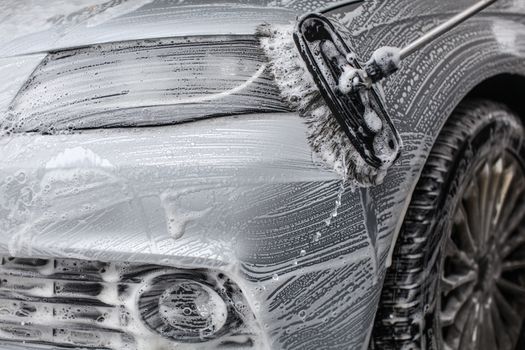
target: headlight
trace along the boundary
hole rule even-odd
[[[268,64],[257,39],[252,36],[230,36],[141,40],[94,45],[81,48],[68,49],[50,53],[38,67],[10,105],[10,115],[0,127],[10,129],[14,132],[41,131],[111,127],[157,125],[169,124],[213,116],[248,113],[277,112],[289,111],[287,106],[283,103],[268,68]]]
[[[204,274],[190,275],[183,273],[156,276],[146,283],[139,296],[138,306],[143,320],[149,328],[165,337],[178,341],[189,342],[200,342],[216,338],[239,326],[241,321],[231,294],[234,287],[228,279],[222,279],[220,274],[218,280]]]

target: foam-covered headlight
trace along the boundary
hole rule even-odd
[[[267,60],[257,38],[250,36],[216,37],[202,36],[191,38],[181,37],[106,43],[51,52],[35,70],[9,106],[10,114],[4,123],[0,117],[0,126],[14,132],[40,131],[47,132],[61,130],[135,126],[159,126],[215,116],[271,112],[288,112],[289,108],[282,99],[268,67]]]
[[[160,316],[164,323],[172,328],[172,335],[178,337],[203,337],[211,335],[215,333],[225,325],[227,317],[227,308],[225,303],[219,295],[213,289],[199,282],[181,280],[166,290],[159,298],[159,310]]]
[[[211,279],[204,274],[176,273],[157,276],[151,279],[144,287],[139,296],[138,305],[143,320],[149,328],[160,334],[164,337],[183,342],[199,342],[216,338],[226,333],[232,328],[238,327],[240,321],[228,292],[232,290],[227,284],[219,286],[216,280]]]

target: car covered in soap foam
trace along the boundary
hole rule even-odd
[[[282,96],[284,75],[260,43],[259,26],[293,26],[299,15],[322,11],[336,26],[362,63],[380,46],[403,46],[473,3],[469,0],[444,1],[378,0],[357,1],[305,0],[140,0],[8,1],[0,3],[0,349],[368,349],[522,349],[525,312],[525,101],[525,6],[521,0],[501,0],[408,58],[397,73],[382,82],[378,96],[400,136],[400,155],[376,185],[361,187],[345,179],[313,148],[308,136],[310,123]]]

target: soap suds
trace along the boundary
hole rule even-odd
[[[87,168],[94,168],[98,167],[103,168],[114,168],[112,164],[107,160],[100,157],[90,150],[82,147],[67,148],[61,153],[47,162],[44,168],[48,169]]]

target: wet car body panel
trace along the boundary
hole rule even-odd
[[[232,276],[243,289],[260,324],[265,342],[275,348],[366,348],[381,289],[390,250],[424,162],[441,127],[456,105],[477,85],[490,77],[505,73],[525,76],[525,7],[517,1],[503,1],[495,7],[472,19],[404,62],[400,72],[384,82],[385,105],[399,130],[404,145],[401,157],[392,168],[382,185],[368,189],[341,189],[341,181],[314,157],[306,142],[305,127],[296,114],[261,114],[219,118],[163,127],[120,128],[49,135],[29,134],[3,136],[0,140],[0,182],[2,251],[17,256],[60,256],[90,259],[161,263],[178,267],[219,269]],[[348,28],[351,43],[363,60],[381,45],[401,46],[470,3],[463,0],[451,2],[391,0],[366,2],[351,14],[341,13],[335,17]],[[1,62],[10,62],[12,54],[22,55],[29,65],[18,65],[20,76],[29,77],[32,71],[26,67],[42,59],[42,54],[26,52],[26,44],[8,44]],[[37,51],[83,45],[79,37],[66,35],[47,48],[43,45]],[[0,93],[0,103],[11,100],[18,90],[14,86]],[[274,18],[287,22],[298,9],[286,9]],[[249,34],[256,27],[251,23],[237,34]],[[177,36],[177,30],[161,32],[163,36]]]

